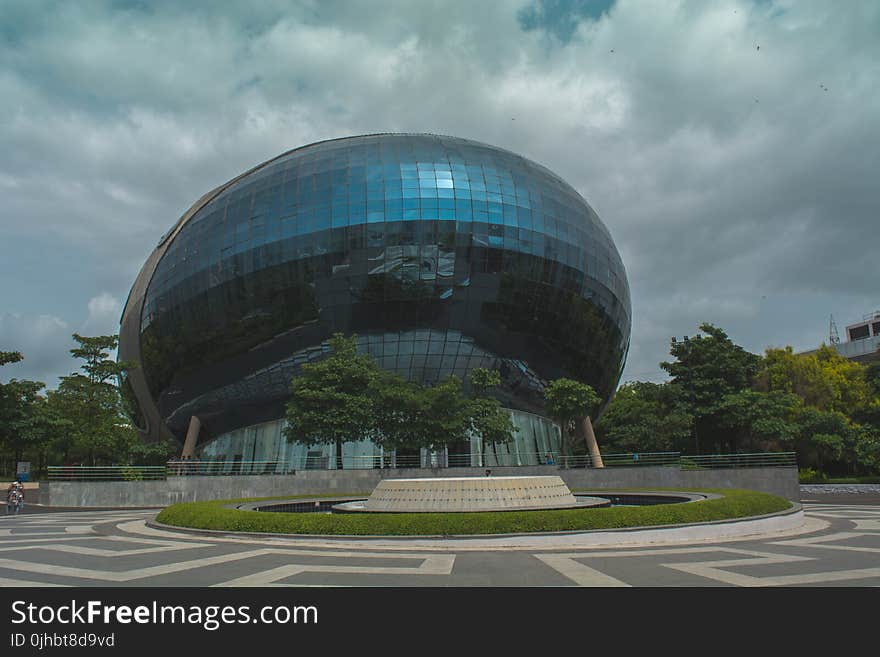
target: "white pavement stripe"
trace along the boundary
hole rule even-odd
[[[61,552],[67,554],[75,554],[83,556],[90,556],[107,558],[126,557],[176,550],[181,550],[205,547],[214,547],[207,544],[184,544],[177,546],[163,546],[135,549],[126,549],[118,550],[103,548],[94,548],[62,543],[61,544],[34,546],[34,549],[38,549]],[[102,540],[114,540],[112,539],[106,539],[102,537]]]
[[[754,551],[750,551],[754,558],[721,560],[709,562],[675,563],[668,563],[660,564],[665,567],[696,575],[717,581],[740,586],[758,586],[773,585],[778,578],[772,577],[759,577],[727,571],[726,568],[773,565],[810,561],[817,561],[814,557]]]
[[[67,526],[54,531],[41,532],[37,531],[33,532],[15,532],[10,529],[0,530],[0,537],[26,538],[38,536],[59,536],[67,534],[85,534],[92,533],[94,525],[88,524],[79,526]]]
[[[202,543],[183,541],[174,541],[125,536],[102,535],[80,536],[69,536],[57,534],[51,534],[57,538],[42,538],[32,539],[23,537],[15,541],[5,541],[0,548],[0,552],[4,552],[40,549],[76,553],[87,555],[112,557],[117,556],[129,556],[169,550],[177,550],[216,547],[213,543]],[[138,548],[130,550],[119,550],[99,548],[85,548],[69,545],[70,541],[104,541],[114,543],[119,543],[158,546],[151,548]]]
[[[627,587],[631,585],[605,574],[597,570],[566,556],[541,554],[534,554],[535,557],[564,576],[583,587]]]
[[[575,559],[619,557],[669,555],[679,555],[707,553],[725,553],[752,557],[777,556],[772,553],[728,547],[723,545],[717,546],[686,547],[676,548],[646,548],[626,550],[607,550],[587,551],[557,554],[553,556]]]
[[[60,584],[14,579],[0,577],[0,588],[5,587],[68,587],[68,584]]]
[[[880,547],[873,547],[857,546],[834,544],[834,542],[863,537],[875,537],[878,535],[874,532],[840,532],[834,534],[775,542],[770,543],[774,545],[797,546],[855,552],[880,553]]]
[[[203,542],[197,542],[173,540],[144,538],[139,537],[112,535],[100,535],[95,538],[117,542],[164,546],[174,549],[182,549],[189,546],[200,547],[214,547],[215,543]]]
[[[116,572],[103,570],[90,569],[5,559],[0,559],[0,568],[42,574],[51,574],[60,576],[116,582],[122,582],[168,574],[250,558],[266,554],[266,550],[255,550],[234,554],[202,558],[188,561]]]
[[[362,559],[397,559],[409,557],[427,560],[435,558],[433,554],[373,554],[286,550],[274,548],[262,548],[242,552],[195,559],[167,564],[121,571],[112,571],[65,566],[7,559],[0,559],[0,568],[34,573],[55,575],[105,581],[122,582],[174,573],[269,555],[286,555],[345,557],[356,557]]]
[[[28,540],[11,541],[5,541],[0,548],[0,552],[9,552],[27,550],[44,549],[49,545],[55,543],[68,543],[72,541],[91,541],[98,540],[98,536],[85,536],[81,537],[71,536],[60,536],[57,538],[44,538]]]
[[[779,586],[790,586],[798,584],[808,584],[826,582],[833,582],[857,579],[863,579],[880,578],[880,568],[867,568],[863,569],[854,569],[839,571],[833,571],[799,575],[780,576],[771,578],[769,584]],[[880,585],[879,581],[876,585]]]
[[[745,586],[757,578],[749,578],[719,570],[721,567],[739,565],[759,565],[814,560],[810,557],[787,555],[719,546],[715,547],[675,548],[585,552],[554,555],[548,554],[535,554],[534,556],[582,586],[629,586],[623,582],[585,565],[582,560],[593,558],[602,558],[717,553],[721,552],[743,556],[748,558],[681,564],[666,563],[661,565],[712,579]]]
[[[299,543],[293,544],[279,540],[272,548],[262,548],[266,553],[318,557],[381,559],[428,559],[436,557],[432,552],[375,552],[369,551],[336,549],[332,550],[306,549],[299,547]],[[115,535],[101,538],[111,538],[115,540],[139,543],[176,546],[177,545],[195,545],[201,547],[217,547],[218,543],[209,538],[210,542],[194,543],[187,541],[151,538],[141,538],[137,536],[118,536]],[[181,535],[171,532],[155,532],[159,535],[177,537]],[[145,536],[151,536],[155,535],[151,529],[141,525],[141,528],[146,529]],[[248,542],[241,539],[232,539],[235,543],[239,544]],[[207,537],[200,537],[204,541]]]
[[[866,532],[880,532],[880,520],[870,519],[859,519],[854,521],[856,529]]]
[[[435,555],[427,557],[418,567],[393,567],[324,565],[288,564],[264,571],[241,577],[214,585],[220,587],[258,587],[273,584],[279,580],[307,572],[328,573],[363,574],[409,575],[450,575],[454,566],[455,555]],[[397,559],[401,555],[390,555]]]
[[[755,560],[750,563],[745,560],[738,562],[708,562],[684,564],[663,564],[664,566],[710,579],[742,587],[781,586],[790,586],[798,584],[808,584],[880,577],[880,568],[872,568],[799,574],[795,575],[765,576],[759,577],[722,570],[726,567],[753,565],[761,565],[772,562]],[[785,563],[781,558],[775,563]]]
[[[855,509],[844,509],[836,510],[828,509],[830,510],[812,511],[810,515],[827,518],[847,519],[866,518],[876,517],[880,516],[880,512],[871,511],[867,509],[863,510]]]

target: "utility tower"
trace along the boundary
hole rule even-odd
[[[831,345],[836,345],[840,343],[840,340],[837,327],[832,314],[830,317],[829,336],[829,340]]]

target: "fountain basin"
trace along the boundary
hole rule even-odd
[[[562,509],[589,506],[606,506],[609,500],[599,498],[575,497],[560,476],[513,476],[509,477],[463,477],[441,478],[387,479],[380,481],[367,501],[353,501],[332,506],[334,512],[407,513],[450,512],[456,513],[475,512]]]

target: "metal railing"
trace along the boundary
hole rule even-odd
[[[111,466],[48,466],[48,481],[129,481],[152,480],[166,480],[166,466],[150,466],[115,465]]]
[[[778,452],[776,453],[760,453],[738,454],[681,456],[679,467],[683,470],[710,469],[763,467],[797,467],[796,452]]]
[[[306,470],[324,470],[336,468],[335,458],[326,456],[310,456],[292,460],[173,460],[164,466],[48,466],[48,481],[118,481],[163,480],[170,476],[224,476],[286,474]],[[435,453],[424,455],[407,455],[347,456],[343,458],[343,470],[378,469],[466,467],[484,469],[545,465],[563,469],[590,468],[597,467],[590,455],[564,456],[553,452],[545,453],[482,454],[476,453],[453,454]],[[682,455],[677,452],[646,452],[634,453],[601,454],[605,468],[638,467],[673,467],[685,470],[768,467],[797,467],[795,452],[706,455]]]
[[[658,466],[675,467],[679,465],[680,456],[679,452],[647,452],[645,453],[633,453],[601,454],[602,463],[604,467],[629,467]],[[582,455],[578,456],[561,456],[558,463],[561,468],[589,468],[596,467],[596,463],[591,455]]]
[[[185,460],[173,460],[168,462],[167,469],[168,476],[200,475],[205,476],[228,475],[256,475],[286,473],[295,469],[287,461],[281,460],[234,461],[222,460],[210,460],[189,459]]]

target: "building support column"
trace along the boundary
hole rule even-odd
[[[198,417],[194,415],[191,417],[184,444],[181,456],[183,458],[192,458],[194,453],[201,427],[201,423]]]
[[[604,464],[601,456],[593,429],[591,421],[589,416],[585,416],[582,420],[582,428],[588,449],[592,459],[593,467],[598,468],[604,468]]]

